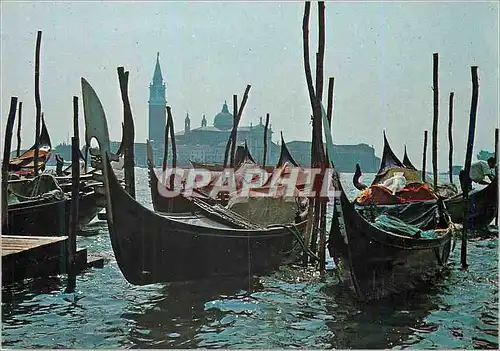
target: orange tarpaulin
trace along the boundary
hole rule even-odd
[[[356,198],[356,202],[361,205],[367,205],[371,204],[380,205],[388,205],[402,203],[421,201],[427,201],[436,200],[437,197],[431,188],[427,184],[421,183],[411,183],[394,195],[392,193],[389,189],[381,185],[374,185],[366,189]]]
[[[24,153],[18,157],[10,160],[9,165],[9,170],[18,174],[23,175],[28,175],[34,172],[34,150],[29,150]],[[51,154],[50,151],[39,149],[38,161],[38,165],[39,169],[44,169],[45,165],[49,159]]]

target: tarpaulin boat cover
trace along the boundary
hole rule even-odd
[[[395,217],[409,225],[415,226],[421,229],[435,228],[439,218],[438,201],[433,201],[413,202],[391,205],[364,206],[356,205],[355,208],[359,212],[369,221],[373,223],[377,217],[383,214]]]
[[[382,230],[401,235],[415,238],[420,239],[432,239],[437,237],[435,230],[427,230],[425,231],[416,226],[410,225],[406,223],[398,218],[388,215],[380,215],[374,220],[376,221],[372,224],[376,227]]]
[[[273,224],[293,223],[298,211],[301,212],[306,208],[307,199],[301,198],[299,189],[304,187],[306,180],[306,175],[301,167],[294,167],[288,162],[283,166],[276,168],[275,179],[271,175],[262,187],[252,185],[247,194],[235,192],[229,195],[228,208],[253,221],[254,222],[265,226]],[[292,169],[298,170],[297,180],[293,189],[289,192],[287,187],[279,182],[278,177],[288,178]],[[276,185],[271,183],[276,181]]]

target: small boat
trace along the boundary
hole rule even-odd
[[[307,179],[307,175],[292,157],[281,134],[281,148],[279,160],[272,175],[259,175],[248,183],[248,193],[242,196],[240,191],[236,191],[229,195],[227,207],[241,215],[261,225],[268,225],[276,223],[279,221],[286,223],[305,219],[307,212],[308,201],[306,197],[301,196],[300,191],[304,189]],[[287,191],[288,187],[281,184],[273,184],[274,181],[280,178],[285,179],[293,177],[292,172],[297,171],[297,176],[292,194]]]
[[[480,189],[474,189],[468,193],[470,206],[469,219],[469,229],[478,229],[487,227],[497,215],[498,211],[498,182],[496,177],[490,184]],[[463,192],[449,198],[445,199],[445,205],[450,215],[453,222],[458,223],[463,223],[464,217],[464,203]]]
[[[167,214],[157,213],[142,206],[123,189],[115,175],[110,162],[110,157],[116,156],[110,153],[106,117],[101,104],[94,90],[86,80],[82,77],[82,91],[86,123],[92,125],[87,130],[89,138],[96,138],[99,145],[106,198],[106,208],[108,227],[112,245],[118,265],[127,281],[136,285],[142,285],[165,282],[187,281],[213,277],[261,274],[276,269],[288,259],[293,257],[295,239],[302,233],[305,223],[271,226],[264,228],[243,220],[232,221],[216,215],[215,207],[206,205],[205,210],[197,213],[181,214]],[[230,210],[225,210],[226,215],[233,215]],[[212,216],[205,215],[212,212]]]
[[[191,212],[194,208],[192,202],[181,195],[173,197],[166,197],[161,194],[163,189],[168,189],[164,181],[160,181],[158,175],[155,171],[155,167],[152,155],[152,151],[149,143],[147,140],[147,160],[149,177],[151,194],[154,209],[158,212],[174,213],[183,212]],[[236,176],[243,171],[242,167],[248,166],[254,168],[256,164],[245,143],[244,147],[238,146],[236,153],[237,165],[234,172]],[[285,166],[284,165],[298,167],[298,165],[291,155],[285,143],[282,134],[281,137],[282,139],[280,157],[276,167],[267,167],[273,170]],[[200,191],[193,189],[199,197],[203,197],[207,201],[215,204],[215,199],[212,200],[208,195],[210,186]],[[210,184],[214,183],[220,173],[219,171],[210,171],[214,173]],[[194,168],[205,165],[192,162]],[[200,168],[210,170],[209,168]]]
[[[280,156],[276,166],[276,168],[285,166],[286,164],[291,165],[294,167],[300,167],[293,157],[292,156],[287,146],[286,145],[283,135],[282,131],[281,133],[281,141]]]
[[[413,170],[417,171],[416,167],[412,164],[407,154],[406,146],[405,145],[403,161],[402,162],[405,167]]]
[[[108,225],[113,249],[119,266],[127,281],[136,285],[142,285],[163,282],[188,281],[211,277],[260,274],[274,270],[288,258],[293,250],[295,236],[294,232],[302,232],[305,226],[305,222],[295,225],[283,225],[254,229],[239,228],[211,219],[201,213],[175,214],[163,214],[154,212],[142,206],[127,194],[118,181],[108,162],[105,180],[107,203]]]
[[[71,199],[63,195],[63,197],[50,197],[44,196],[10,204],[8,206],[9,232],[16,235],[31,236],[63,236],[68,235],[70,217]],[[77,229],[78,230],[87,225],[97,214],[102,208],[95,205],[101,195],[93,191],[88,191],[80,194]]]
[[[254,164],[257,164],[250,152],[247,145],[246,140],[243,146],[239,145],[235,151],[234,165],[234,169],[236,169],[244,162],[250,162]],[[211,164],[193,161],[191,159],[190,162],[194,168],[205,169],[214,172],[221,172],[225,169],[223,164]]]
[[[450,253],[453,226],[449,225],[442,228],[436,227],[430,231],[434,232],[434,238],[426,238],[416,235],[411,236],[378,227],[370,220],[368,211],[361,212],[356,209],[354,204],[350,203],[342,189],[341,202],[342,220],[336,214],[333,219],[328,246],[331,256],[339,259],[342,265],[342,278],[354,291],[360,299],[365,300],[379,299],[390,295],[412,289],[423,281],[427,281],[437,274],[445,266]],[[438,206],[436,202],[427,214],[435,217]],[[423,233],[420,228],[414,233]]]
[[[16,235],[35,236],[63,236],[67,235],[67,218],[69,218],[69,213],[65,212],[68,206],[66,205],[67,199],[62,199],[48,200],[41,199],[25,201],[8,205],[8,216],[9,232]]]
[[[328,247],[331,256],[342,268],[337,270],[342,281],[352,288],[358,298],[365,301],[386,297],[392,294],[406,291],[413,288],[423,281],[427,281],[436,275],[446,264],[450,253],[453,229],[453,224],[449,222],[432,224],[433,220],[428,223],[426,228],[431,230],[426,232],[420,228],[408,225],[399,219],[387,216],[383,217],[372,218],[369,208],[364,208],[362,212],[347,198],[338,176],[335,171],[334,182],[335,188],[340,191],[340,196],[336,196],[334,200],[334,209]],[[428,209],[421,212],[422,216],[429,216],[432,220],[439,213],[442,221],[444,214],[439,210],[439,200],[434,203],[426,202]],[[333,157],[333,142],[330,134],[326,133],[328,155],[330,164],[334,168]],[[324,130],[329,130],[327,119],[323,109],[323,122]],[[381,222],[382,218],[391,219],[386,224],[392,224],[392,228]],[[406,234],[411,227],[412,235]],[[421,206],[422,202],[413,205]],[[372,207],[379,210],[378,205]]]
[[[493,220],[497,214],[498,210],[498,182],[496,179],[482,189],[474,189],[469,192],[470,213],[469,214],[469,228],[474,229],[479,229],[486,228]],[[462,192],[458,193],[455,184],[445,183],[443,184],[438,184],[437,192],[440,198],[444,198],[444,203],[453,223],[463,223],[464,215],[464,201]],[[402,163],[406,168],[416,170],[409,159],[405,149],[404,158]],[[388,154],[394,155],[387,142]],[[384,158],[386,154],[384,145]]]
[[[20,175],[32,175],[34,168],[34,158],[36,146],[36,141],[33,146],[18,157],[11,159],[9,163],[9,172],[16,173]],[[49,134],[44,120],[42,117],[42,124],[39,139],[39,143],[38,150],[39,148],[38,160],[37,164],[39,170],[43,170],[50,157],[51,153],[51,142]]]
[[[359,179],[362,173],[358,163],[356,166],[356,170],[353,177],[353,184],[357,189],[362,191],[355,200],[358,205],[385,205],[406,204],[411,202],[430,201],[436,201],[438,197],[432,188],[428,184],[423,182],[417,170],[413,167],[405,151],[405,162],[401,162],[394,153],[391,148],[384,131],[384,144],[383,153],[379,170],[370,186],[360,183]]]
[[[149,176],[149,183],[154,211],[166,213],[183,213],[190,212],[197,209],[190,200],[180,194],[174,197],[167,197],[162,195],[162,190],[168,190],[169,188],[164,182],[160,181],[154,167],[155,167],[152,155],[151,145],[148,139],[146,144],[148,172]],[[209,198],[200,192],[198,195],[206,197],[207,201]]]
[[[404,162],[401,162],[394,153],[391,148],[385,133],[384,131],[384,145],[382,157],[380,166],[378,171],[371,185],[379,184],[383,182],[387,179],[391,177],[397,172],[401,172],[409,182],[410,181],[413,182],[421,180],[415,167],[409,167],[408,165],[409,159],[406,160],[407,164],[405,166]]]

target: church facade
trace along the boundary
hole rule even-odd
[[[214,116],[212,125],[209,125],[205,115],[201,119],[199,127],[191,128],[191,118],[187,115],[184,122],[184,130],[175,133],[179,163],[189,162],[189,160],[205,163],[223,163],[227,143],[229,139],[233,124],[233,115],[229,112],[229,108],[226,102],[223,103],[220,113]],[[250,124],[249,126],[240,126],[237,132],[236,145],[242,145],[246,142],[250,152],[257,162],[262,163],[263,157],[265,126],[262,122],[262,117],[257,125]],[[279,153],[279,147],[272,140],[273,131],[269,126],[267,134],[267,143],[268,147],[266,164],[276,164]]]

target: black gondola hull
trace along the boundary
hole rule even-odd
[[[68,232],[70,216],[71,199],[61,199],[63,200],[41,201],[43,200],[27,201],[9,205],[8,209],[9,223],[9,230],[12,235],[35,236],[65,236]],[[79,207],[77,229],[81,228],[88,224],[97,214],[102,208],[98,203],[98,199],[103,196],[93,192],[82,194],[79,200]]]
[[[339,221],[337,217],[333,218],[329,247],[331,255],[339,259],[342,266],[341,272],[343,280],[356,294],[361,300],[373,300],[410,290],[435,276],[446,264],[450,253],[452,235],[451,228],[444,229],[440,236],[436,239],[419,239],[407,237],[390,233],[375,227],[357,212],[342,192],[343,216],[348,242],[347,244],[338,226]]]
[[[9,231],[11,235],[40,236],[63,236],[67,234],[66,205],[67,199],[47,202],[35,201],[30,201],[9,205],[8,209]]]
[[[154,210],[157,212],[182,213],[192,212],[196,209],[192,202],[187,199],[181,195],[174,197],[169,198],[161,195],[161,192],[159,186],[166,188],[159,180],[155,172],[152,164],[148,162],[148,167],[150,187],[152,201]]]
[[[130,197],[121,186],[108,163],[107,176],[107,201],[108,225],[113,248],[117,262],[125,278],[132,284],[141,285],[164,282],[188,281],[220,276],[232,276],[260,274],[274,270],[288,258],[292,258],[294,236],[290,229],[283,227],[261,230],[248,230],[234,229],[223,226],[204,226],[188,223],[186,216],[164,215],[146,209]],[[302,231],[306,222],[293,226],[294,230]]]
[[[474,229],[486,227],[489,223],[490,224],[497,214],[498,210],[498,183],[496,180],[482,189],[473,192],[469,194],[469,199],[470,209],[469,216],[470,223],[469,227]],[[464,217],[464,200],[462,194],[459,194],[444,201],[448,211],[453,222],[458,223],[463,223]]]

